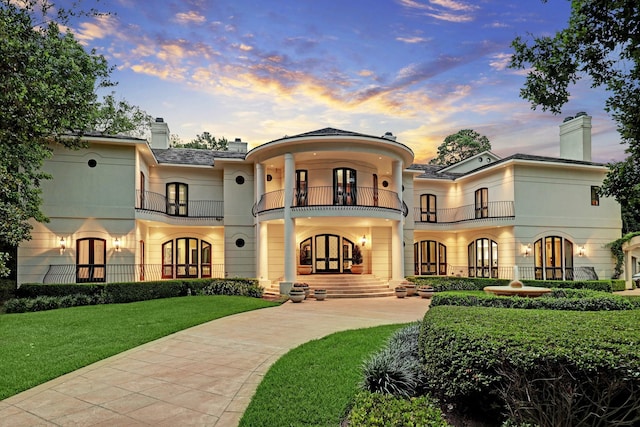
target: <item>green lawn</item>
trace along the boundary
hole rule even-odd
[[[88,306],[30,313],[0,315],[0,400],[66,373],[147,342],[208,321],[241,312],[278,305],[261,299],[229,296],[201,296],[163,299],[125,304]]]
[[[345,415],[345,410],[357,392],[358,384],[362,379],[361,368],[363,361],[371,354],[383,347],[392,332],[406,325],[386,325],[378,327],[336,333],[323,338],[306,343],[287,353],[272,366],[259,386],[241,421],[240,426],[338,426]],[[295,326],[291,327],[295,334]]]

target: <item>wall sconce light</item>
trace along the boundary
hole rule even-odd
[[[66,247],[66,243],[64,237],[61,237],[60,239],[59,246],[60,250],[60,254],[63,254],[65,251]]]
[[[578,248],[578,256],[581,257],[585,256],[586,252],[585,246],[584,245]]]
[[[367,236],[363,235],[360,242],[362,247],[365,247],[367,240],[366,241],[366,237]]]
[[[523,247],[522,253],[524,257],[527,257],[531,255],[531,244],[527,244],[527,245]]]
[[[114,242],[115,253],[116,252],[120,252],[121,250],[121,243],[119,238],[116,238]]]

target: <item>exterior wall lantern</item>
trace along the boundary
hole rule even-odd
[[[363,235],[360,241],[362,247],[366,247],[365,246],[367,242],[366,236],[364,235]]]
[[[121,243],[119,238],[116,238],[114,242],[114,246],[115,252],[120,252],[121,250]]]
[[[530,256],[531,254],[531,245],[530,243],[525,246],[523,246],[522,253],[523,256],[526,257]]]
[[[64,237],[61,237],[59,243],[59,248],[61,256],[63,254],[64,254],[66,247],[66,243]]]
[[[578,256],[581,257],[585,256],[586,254],[586,250],[584,245],[578,248]]]

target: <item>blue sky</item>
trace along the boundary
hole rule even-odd
[[[603,109],[606,94],[583,81],[573,88],[571,100],[559,117],[532,107],[518,96],[525,74],[506,68],[511,53],[510,42],[517,36],[552,34],[565,26],[570,12],[568,0],[516,0],[510,1],[492,0],[204,0],[170,1],[103,0],[97,4],[98,9],[115,13],[105,17],[80,18],[71,25],[77,37],[87,48],[96,48],[116,68],[112,77],[117,82],[116,95],[167,121],[172,132],[187,141],[204,131],[230,139],[241,138],[252,147],[281,137],[329,127],[377,135],[390,131],[416,152],[416,162],[428,162],[445,136],[469,127],[490,138],[495,153],[504,156],[517,153],[559,156],[558,127],[564,117],[585,111],[593,116],[593,161],[607,162],[625,157],[613,122]],[[89,1],[84,1],[85,8],[95,5]]]

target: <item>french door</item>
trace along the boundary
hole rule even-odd
[[[318,273],[336,273],[340,272],[340,236],[328,234],[323,235],[319,235],[315,237],[316,244],[315,259],[315,271]]]

